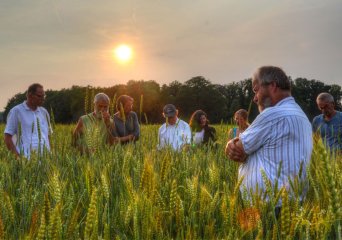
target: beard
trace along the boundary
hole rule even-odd
[[[262,102],[258,103],[258,108],[259,112],[261,112],[267,108],[272,106],[272,101],[270,97],[267,96],[263,98]]]

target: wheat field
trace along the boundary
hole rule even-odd
[[[340,156],[330,156],[320,141],[315,143],[311,163],[307,170],[307,181],[302,183],[294,179],[290,182],[295,196],[291,198],[285,189],[278,190],[265,176],[264,182],[267,187],[266,194],[251,194],[239,191],[240,182],[237,178],[238,164],[227,159],[223,151],[229,126],[221,124],[215,126],[218,133],[219,147],[212,149],[191,148],[188,152],[176,153],[168,150],[156,151],[158,125],[143,125],[141,131],[142,138],[134,145],[117,146],[101,148],[94,143],[95,149],[90,155],[80,155],[71,145],[71,132],[75,125],[56,125],[51,139],[53,147],[52,152],[39,156],[33,155],[30,160],[24,159],[15,159],[7,150],[2,140],[0,146],[0,239],[341,239],[342,160]],[[282,210],[279,218],[275,217],[274,207],[280,198],[282,202]],[[303,202],[298,201],[304,184],[309,189]],[[4,132],[4,125],[0,125],[0,130]]]

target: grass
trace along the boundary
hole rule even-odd
[[[82,156],[71,147],[71,132],[74,125],[56,125],[52,139],[53,151],[42,156],[32,156],[31,160],[16,159],[7,150],[2,140],[0,146],[0,239],[235,239],[330,239],[341,238],[341,217],[342,161],[340,156],[330,156],[320,142],[316,142],[310,166],[307,170],[308,180],[304,183],[293,180],[291,184],[296,197],[290,197],[285,189],[279,190],[270,185],[266,193],[270,201],[264,201],[264,195],[240,193],[237,175],[238,164],[227,159],[223,153],[228,125],[216,125],[220,146],[215,149],[192,149],[188,152],[175,153],[167,150],[156,151],[158,125],[141,126],[142,138],[134,145],[106,147],[87,156]],[[279,198],[283,203],[280,219],[275,218],[273,205]],[[303,184],[310,187],[303,202],[298,201]],[[3,133],[4,126],[0,125],[0,129]]]

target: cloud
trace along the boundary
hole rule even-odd
[[[1,18],[0,25],[0,80],[6,87],[1,92],[4,102],[18,91],[24,91],[32,81],[40,81],[49,88],[67,87],[74,84],[83,85],[91,84],[106,85],[125,82],[130,79],[153,79],[161,83],[167,83],[173,80],[185,81],[194,76],[201,75],[216,83],[226,83],[247,78],[255,68],[265,64],[281,65],[292,77],[300,76],[340,84],[342,54],[341,50],[342,34],[342,5],[339,0],[324,1],[312,0],[296,1],[292,0],[284,1],[262,0],[255,2],[244,0],[236,1],[228,0],[181,0],[167,1],[153,0],[141,1],[135,0],[121,1],[103,0],[99,1],[81,0],[68,1],[64,0],[1,0],[0,5]],[[111,49],[120,42],[131,44],[136,52],[134,62],[127,66],[119,66],[112,60]]]

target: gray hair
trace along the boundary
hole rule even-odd
[[[262,85],[268,85],[272,83],[273,82],[275,82],[277,87],[283,90],[287,90],[290,91],[291,89],[291,84],[289,79],[286,74],[281,68],[273,66],[262,66],[254,73],[253,77],[253,81],[256,80]]]
[[[99,93],[95,95],[94,99],[94,103],[97,103],[99,101],[106,101],[108,104],[110,101],[109,96],[104,93]]]
[[[322,101],[328,103],[334,103],[334,99],[332,95],[328,93],[324,92],[322,93],[321,93],[317,96],[317,100],[315,101]]]

